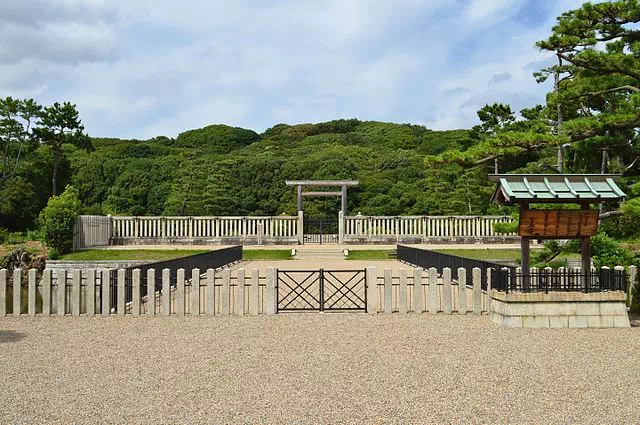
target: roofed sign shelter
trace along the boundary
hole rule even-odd
[[[589,271],[591,267],[591,252],[590,237],[596,235],[599,218],[599,209],[591,209],[591,204],[598,204],[608,202],[616,203],[622,201],[626,196],[614,182],[618,175],[594,174],[558,174],[554,175],[540,174],[507,174],[503,175],[490,175],[489,179],[497,183],[492,200],[501,204],[519,204],[520,214],[517,234],[521,236],[522,271],[529,271],[530,239],[582,239],[582,271]],[[530,209],[530,204],[572,204],[579,204],[582,209]]]
[[[341,210],[346,217],[347,209],[347,188],[357,186],[359,185],[359,181],[351,180],[287,180],[285,182],[287,186],[297,186],[297,209],[298,213],[302,211],[302,197],[341,197]],[[307,192],[303,192],[303,186],[326,187],[340,187],[342,191],[336,192],[325,191]]]

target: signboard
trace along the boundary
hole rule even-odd
[[[599,212],[598,210],[521,210],[519,220],[518,235],[528,237],[553,238],[572,238],[594,236],[597,231]]]

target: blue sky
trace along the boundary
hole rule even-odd
[[[477,123],[476,110],[493,101],[509,103],[516,110],[542,103],[550,85],[537,85],[531,74],[550,60],[534,47],[535,41],[548,36],[558,14],[581,5],[577,0],[328,0],[304,1],[104,0],[2,0],[0,8],[0,96],[33,97],[45,104],[64,99],[77,104],[89,135],[145,139],[159,135],[174,137],[184,130],[220,123],[250,128],[260,132],[277,123],[319,122],[343,117],[420,124],[435,129],[467,128]]]

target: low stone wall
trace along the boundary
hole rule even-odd
[[[131,237],[123,238],[114,237],[111,241],[111,245],[123,246],[132,245],[225,245],[233,246],[238,245],[298,245],[298,237],[284,237],[272,238],[268,237],[260,238],[253,236],[246,237],[227,237],[217,238],[213,237],[209,238],[188,238],[190,237],[180,238],[140,237],[132,238]]]
[[[344,244],[353,244],[364,245],[368,244],[375,245],[388,245],[400,243],[401,244],[491,244],[520,243],[519,237],[509,236],[466,236],[448,237],[450,236],[438,237],[404,236],[385,235],[387,236],[344,236],[343,240]]]
[[[489,319],[494,323],[504,328],[626,328],[630,327],[624,292],[611,292],[591,293],[569,292],[531,293],[507,293],[491,290],[490,297]]]

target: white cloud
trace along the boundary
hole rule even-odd
[[[475,111],[484,101],[513,103],[515,109],[544,101],[545,87],[537,85],[530,74],[548,56],[537,51],[532,43],[548,35],[554,16],[577,1],[571,0],[562,5],[545,0],[553,10],[539,24],[526,26],[518,18],[528,6],[523,1],[397,0],[252,1],[143,0],[5,0],[0,6],[0,35],[15,42],[0,45],[0,95],[33,96],[44,103],[60,100],[76,101],[88,131],[93,135],[148,138],[158,135],[174,136],[187,129],[220,122],[261,130],[280,122],[310,122],[345,117],[421,123],[434,128],[460,128],[476,123]],[[40,6],[32,16],[27,13],[29,7]],[[488,86],[497,77],[501,84]]]

